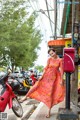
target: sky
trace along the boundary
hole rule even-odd
[[[54,12],[53,8],[54,10],[54,1],[52,0],[47,0],[48,4],[48,9],[53,11],[49,11],[50,15],[51,21],[53,21],[52,26],[52,31],[51,29],[49,19],[47,16],[48,16],[47,11],[45,11],[47,9],[46,6],[45,0],[35,0],[33,3],[33,0],[30,0],[30,5],[31,5],[33,10],[35,10],[38,14],[38,18],[36,20],[35,24],[36,28],[38,26],[41,31],[42,35],[43,35],[41,44],[39,45],[41,48],[38,52],[38,58],[35,62],[35,65],[41,65],[46,66],[47,61],[48,57],[48,52],[47,54],[48,48],[48,44],[47,44],[49,40],[53,40],[54,39],[50,37],[54,35]],[[59,27],[60,25],[60,20],[62,13],[62,8],[57,7],[59,8],[59,14],[57,20],[58,18],[58,22],[57,23]],[[44,10],[45,12],[45,14],[42,14],[40,11],[40,9]],[[59,31],[60,27],[59,29],[58,27],[57,32],[57,33],[61,32]]]
[[[38,56],[39,56],[36,62],[35,61],[35,65],[41,65],[46,66],[47,61],[48,57],[47,50],[48,52],[48,46],[47,42],[50,40],[50,36],[52,36],[50,27],[49,20],[46,16],[47,15],[45,15],[40,12],[39,13],[38,12],[39,16],[36,22],[39,22],[36,24],[40,24],[40,28],[43,35],[43,39],[41,44],[40,45],[41,48],[38,52]],[[39,4],[39,9],[46,10],[46,7],[45,0],[38,0]],[[44,13],[47,14],[47,12]]]
[[[40,44],[41,49],[38,51],[38,56],[39,56],[36,62],[35,61],[35,65],[39,65],[46,66],[48,57],[47,51],[48,51],[47,43],[45,41],[41,41],[43,42]]]

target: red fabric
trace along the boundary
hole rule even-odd
[[[61,71],[60,73],[59,68],[63,70],[62,65],[62,59],[60,58],[55,59],[51,58],[48,60],[48,61],[47,65],[45,69],[46,71],[44,75],[42,80],[41,81],[37,81],[34,86],[30,89],[26,96],[29,97],[33,98],[44,103],[50,108],[56,104],[64,100],[65,92],[64,86],[63,86],[60,84],[62,80],[61,77]]]
[[[37,80],[38,79],[36,79],[34,74],[33,73],[30,77],[32,80],[32,85],[34,85]]]
[[[36,81],[35,75],[33,74],[29,77],[34,81]]]

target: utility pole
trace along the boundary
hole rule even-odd
[[[57,39],[57,29],[56,31],[57,27],[57,0],[55,0],[54,3],[54,16],[55,20],[53,21],[55,21],[54,30],[54,39]]]

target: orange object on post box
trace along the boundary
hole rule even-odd
[[[64,72],[74,72],[75,70],[75,62],[74,64],[75,56],[75,48],[69,47],[71,48],[64,48],[63,52],[64,62],[63,64]]]

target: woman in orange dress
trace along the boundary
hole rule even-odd
[[[42,102],[48,106],[49,110],[49,111],[46,117],[50,117],[50,112],[52,107],[60,102],[62,102],[64,99],[65,91],[64,93],[63,77],[63,59],[58,57],[58,56],[53,48],[50,48],[48,51],[49,56],[50,54],[50,58],[48,60],[47,65],[44,69],[43,74],[35,84],[29,91],[26,95],[26,96],[21,99],[20,102],[22,102],[27,99],[27,97],[35,99]]]

